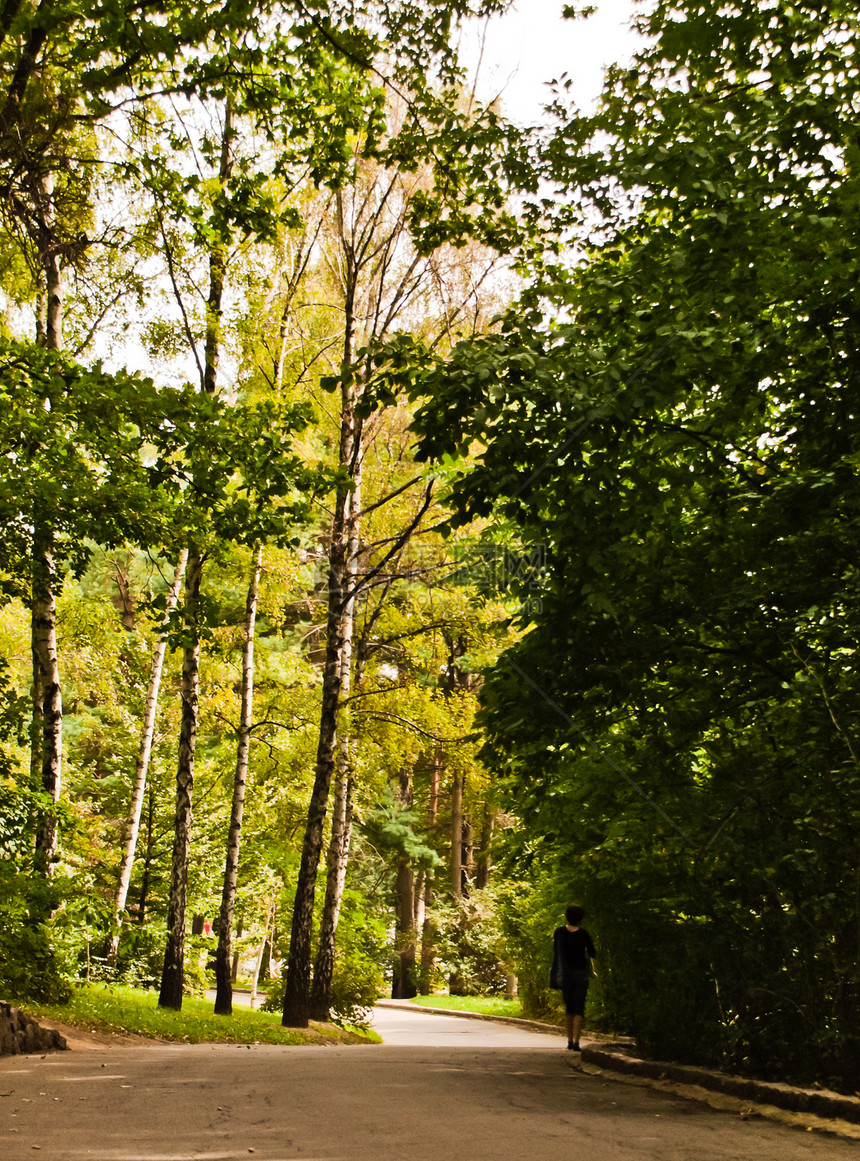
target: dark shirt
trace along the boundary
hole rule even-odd
[[[571,971],[584,970],[589,967],[588,958],[596,958],[596,952],[592,938],[586,929],[580,927],[575,931],[569,931],[566,926],[560,926],[556,931],[555,936],[562,960],[563,971]]]

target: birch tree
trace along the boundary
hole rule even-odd
[[[174,571],[172,583],[167,593],[164,621],[153,651],[131,801],[125,831],[123,850],[114,902],[114,930],[110,937],[106,954],[107,963],[115,968],[124,911],[127,900],[136,851],[142,811],[146,792],[148,770],[154,736],[161,678],[168,641],[168,631],[171,617],[177,604],[187,561],[187,549],[182,549]]]

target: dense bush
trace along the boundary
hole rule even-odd
[[[33,918],[44,913],[50,908],[46,885],[16,872],[5,859],[0,859],[0,993],[6,999],[29,1000],[48,1003],[64,1003],[71,995],[71,970],[56,949],[50,926]]]
[[[373,1007],[383,990],[384,982],[380,966],[369,957],[353,950],[351,954],[338,952],[332,981],[331,1002],[331,1022],[341,1025],[369,1026]],[[273,980],[261,1009],[268,1012],[280,1012],[283,1006],[285,983],[284,974]]]
[[[60,889],[52,880],[22,872],[19,868],[27,866],[32,860],[34,824],[40,810],[46,809],[46,796],[0,784],[0,997],[56,1003],[65,1002],[71,993],[71,971],[47,921],[59,901]],[[9,713],[10,699],[0,670],[0,737],[8,739],[10,732],[5,717]],[[5,772],[6,754],[0,750],[0,776]]]
[[[856,966],[851,963],[850,900],[841,922],[838,916],[839,893],[812,890],[823,869],[806,874],[806,895],[788,893],[775,866],[758,871],[753,858],[744,866],[740,854],[723,878],[712,863],[707,880],[687,853],[663,848],[649,853],[641,835],[635,849],[591,850],[570,858],[564,875],[546,875],[584,903],[591,914],[585,922],[597,939],[599,977],[592,987],[587,1024],[634,1036],[640,1050],[652,1057],[705,1064],[748,1075],[819,1084],[854,1093],[860,1078],[860,1011]],[[538,1015],[548,1001],[542,984],[548,950],[540,955],[540,892],[532,894],[532,903],[524,892],[517,928],[521,956],[532,943],[537,970],[531,973],[525,953],[520,986],[525,1008]],[[778,829],[772,814],[767,832],[772,839]],[[813,921],[828,909],[827,921]]]
[[[128,924],[123,929],[117,958],[116,979],[130,987],[151,988],[159,988],[165,947],[165,930]]]
[[[434,929],[435,971],[437,982],[447,984],[452,994],[469,995],[501,994],[505,991],[507,976],[512,972],[512,959],[503,934],[495,892],[490,888],[472,891],[468,896],[434,903],[431,916]]]

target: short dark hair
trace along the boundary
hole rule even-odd
[[[579,926],[586,914],[585,910],[582,906],[575,904],[569,904],[566,909],[566,917],[567,923],[571,926]]]

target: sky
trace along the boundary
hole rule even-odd
[[[564,0],[517,0],[510,12],[489,21],[479,75],[478,97],[487,99],[501,93],[506,115],[519,122],[531,122],[540,119],[542,105],[549,100],[548,82],[565,72],[571,77],[573,98],[584,110],[592,105],[601,90],[604,67],[614,62],[628,59],[634,51],[635,39],[628,26],[634,7],[634,0],[591,0],[597,11],[586,19],[564,20],[561,15]],[[472,28],[463,41],[464,58],[475,65],[479,55],[478,28]]]

